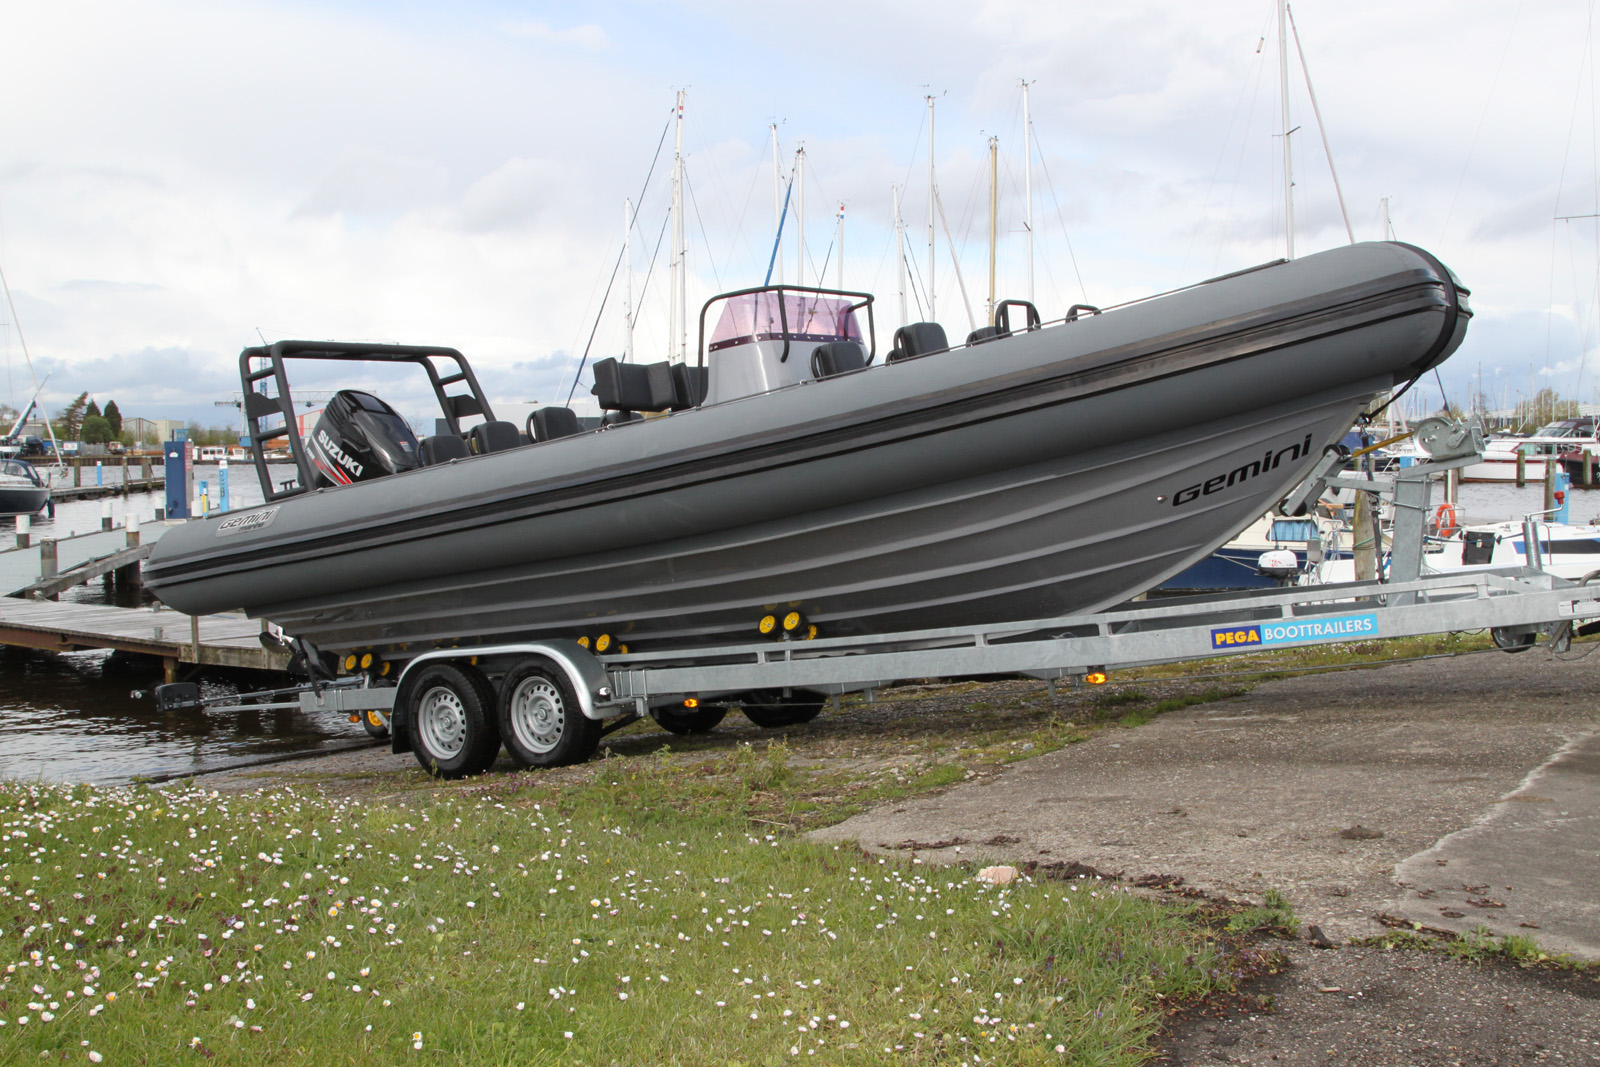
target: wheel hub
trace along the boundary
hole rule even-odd
[[[526,679],[518,685],[510,701],[510,724],[518,742],[531,752],[543,754],[551,751],[561,740],[566,724],[564,703],[556,686],[547,679],[535,677]]]
[[[446,687],[437,687],[426,692],[418,705],[417,727],[429,751],[441,758],[450,759],[460,754],[465,747],[467,728],[465,711],[458,695]]]

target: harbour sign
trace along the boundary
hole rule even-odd
[[[1244,646],[1284,646],[1378,636],[1377,613],[1364,613],[1357,615],[1305,620],[1286,620],[1263,623],[1241,624],[1210,630],[1212,649],[1238,648]]]

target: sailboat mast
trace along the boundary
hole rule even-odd
[[[687,346],[686,247],[682,192],[683,172],[682,140],[685,90],[678,90],[675,112],[675,148],[672,195],[673,241],[671,303],[669,311],[669,362],[685,363]]]
[[[774,190],[774,227],[778,243],[774,258],[776,266],[776,281],[780,286],[783,282],[783,272],[781,242],[784,206],[783,174],[781,164],[777,124],[773,123],[770,128],[773,166]]]
[[[796,214],[797,218],[797,284],[804,285],[806,276],[805,267],[806,248],[805,235],[805,202],[804,169],[805,151],[803,145],[797,149],[794,174],[797,194]]]
[[[1029,302],[1034,302],[1034,246],[1033,201],[1031,182],[1031,124],[1029,102],[1029,81],[1023,80],[1021,84],[1023,113],[1025,198],[1026,267],[1026,289]]]
[[[845,204],[841,201],[838,206],[835,243],[838,251],[836,288],[842,291],[845,287],[844,266],[844,228]]]
[[[623,267],[625,279],[624,306],[625,329],[624,362],[633,362],[634,320],[632,302],[631,269],[631,232],[633,216],[633,209],[631,199],[625,199],[623,216],[624,226],[624,240]]]
[[[998,138],[992,135],[989,141],[990,168],[989,225],[989,282],[986,320],[989,325],[995,325],[996,291],[997,208],[997,176]]]
[[[1290,146],[1290,118],[1288,64],[1287,0],[1278,0],[1278,20],[1281,114],[1283,161],[1285,223],[1287,259],[1295,259],[1292,160]]]
[[[892,186],[892,192],[897,261],[899,325],[908,325],[904,220],[901,209],[900,186]]]
[[[935,261],[936,187],[934,140],[935,98],[930,93],[926,98],[928,110],[929,146],[929,195],[927,233],[927,254],[928,272],[925,284],[928,305],[927,312],[929,321],[936,321],[935,304]]]

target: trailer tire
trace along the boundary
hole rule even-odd
[[[387,723],[375,710],[361,711],[361,719],[364,730],[371,737],[377,740],[389,740],[391,732]]]
[[[686,708],[682,702],[652,709],[651,715],[662,728],[676,735],[704,734],[711,731],[724,719],[729,709],[725,706],[702,706],[692,709]]]
[[[425,771],[442,778],[455,779],[479,774],[491,767],[502,745],[494,714],[494,692],[479,670],[440,663],[425,666],[409,686],[409,731],[414,754]]]
[[[507,750],[518,764],[525,768],[562,766],[584,762],[595,752],[602,732],[601,724],[585,716],[563,671],[549,667],[541,660],[526,659],[512,666],[502,681],[498,703],[498,720]]]
[[[767,690],[748,693],[741,701],[741,708],[748,719],[760,728],[769,729],[801,724],[814,720],[821,712],[826,701],[816,694],[798,691],[787,697],[776,691]]]

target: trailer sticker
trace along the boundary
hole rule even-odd
[[[219,524],[216,533],[218,537],[264,529],[271,525],[279,509],[275,507],[228,517]]]
[[[1305,620],[1288,620],[1256,624],[1248,624],[1211,630],[1212,648],[1217,649],[1251,646],[1281,646],[1376,636],[1378,632],[1377,613],[1364,613],[1359,615]]]

